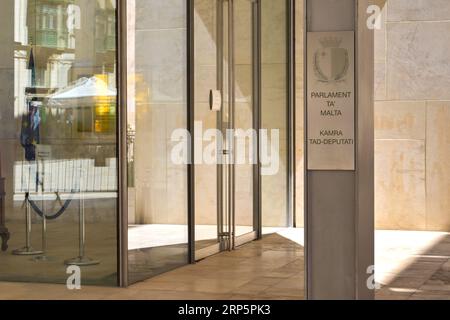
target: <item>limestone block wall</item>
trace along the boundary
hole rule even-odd
[[[202,124],[203,131],[218,128],[218,113],[210,110],[209,103],[209,90],[218,88],[218,77],[217,56],[219,48],[218,29],[217,2],[208,0],[195,0],[195,24],[195,120]],[[251,3],[246,1],[235,1],[234,6],[235,13],[234,17],[235,37],[234,51],[235,59],[235,125],[237,129],[247,130],[252,128],[253,121],[252,108],[253,97],[252,86],[252,70]],[[196,223],[200,225],[217,225],[217,207],[218,203],[217,190],[217,165],[197,161],[195,178],[196,190]],[[236,224],[240,226],[253,226],[253,168],[251,163],[247,162],[243,164],[236,164],[235,202],[236,206]],[[227,72],[229,64],[227,53],[227,45],[228,25],[227,6],[223,6],[223,33],[224,41],[223,74],[224,88],[222,93],[225,122],[227,121],[228,95]],[[200,136],[196,136],[196,144],[206,148],[211,142],[202,140]],[[246,146],[247,151],[250,145],[248,140]]]
[[[288,227],[287,202],[287,118],[288,93],[287,70],[287,30],[286,26],[287,10],[286,1],[278,0],[263,0],[261,4],[261,42],[261,91],[261,114],[262,128],[269,130],[279,130],[279,171],[275,174],[262,176],[261,186],[262,208],[262,222],[264,227]]]
[[[286,75],[287,68],[286,53],[286,11],[285,0],[263,0],[262,5],[262,125],[264,129],[278,129],[280,133],[280,166],[277,174],[262,177],[262,206],[264,226],[287,226],[286,201],[287,182],[286,171],[287,156],[286,141],[287,88]],[[217,114],[209,110],[209,90],[217,87],[217,52],[218,48],[217,29],[216,2],[208,0],[195,0],[195,120],[201,122],[204,130],[217,127]],[[252,91],[251,22],[250,3],[243,1],[235,1],[235,48],[236,128],[246,130],[252,128]],[[217,165],[196,164],[196,223],[201,224],[216,224],[217,192]],[[253,225],[252,216],[252,165],[236,165],[236,223],[240,226],[249,226]],[[229,66],[226,55],[223,62],[225,71]],[[223,93],[225,105],[227,104],[227,87]],[[208,144],[199,139],[195,142],[204,146]]]
[[[234,14],[235,40],[234,50],[235,56],[235,94],[236,98],[235,105],[235,127],[245,131],[253,129],[253,103],[254,95],[252,85],[252,77],[253,73],[252,64],[253,60],[252,55],[252,3],[247,1],[236,1],[234,4],[235,16]],[[235,212],[236,210],[235,222],[237,226],[245,226],[249,227],[253,226],[253,194],[254,190],[253,181],[253,165],[249,160],[248,151],[250,148],[250,141],[246,140],[244,145],[246,150],[245,159],[245,163],[238,163],[235,167]],[[238,235],[240,231],[236,231]]]
[[[184,68],[186,64],[186,9],[184,0],[159,1],[133,0],[128,3],[135,13],[129,20],[129,67],[132,72],[128,87],[131,98],[129,104],[129,118],[136,118],[131,124],[136,132],[134,152],[135,186],[130,192],[130,221],[139,224],[185,224],[187,215],[187,182],[186,167],[172,164],[170,157],[172,144],[170,140],[173,129],[186,128],[186,72]],[[284,0],[264,0],[263,95],[263,127],[269,129],[280,129],[281,149],[279,174],[263,178],[263,205],[265,226],[285,226],[287,221],[286,208],[286,108],[287,102],[286,63],[286,9]],[[195,56],[195,120],[202,125],[203,131],[217,128],[217,114],[209,109],[209,91],[217,88],[217,2],[209,0],[196,0],[194,16],[195,32],[194,44]],[[235,4],[235,42],[236,127],[244,130],[252,128],[252,73],[251,3],[238,0]],[[200,225],[217,225],[217,166],[197,162],[195,175],[196,197],[196,223]],[[236,224],[250,227],[253,223],[253,178],[252,164],[236,165]],[[197,136],[196,145],[207,147],[210,143]],[[228,58],[224,55],[224,71],[228,66]],[[227,87],[223,93],[225,106],[227,102]]]
[[[424,230],[450,231],[450,53],[450,0],[388,0],[379,2],[383,6],[382,17],[382,29],[375,32],[375,113],[376,141],[375,145],[376,175],[375,193],[376,227],[380,229]]]
[[[187,166],[174,164],[171,160],[171,152],[174,144],[171,140],[173,130],[186,128],[187,97],[186,92],[186,2],[182,0],[158,1],[134,0],[128,2],[131,33],[133,42],[129,44],[129,65],[132,69],[130,73],[130,87],[134,92],[129,101],[135,110],[129,109],[129,118],[136,117],[128,123],[136,132],[134,148],[134,165],[135,189],[131,191],[135,198],[132,204],[134,215],[129,217],[131,223],[142,224],[187,224]]]
[[[210,110],[209,103],[209,94],[211,89],[217,89],[217,52],[218,48],[216,27],[217,29],[216,1],[200,0],[196,0],[194,4],[195,8],[194,25],[195,34],[194,38],[195,56],[195,121],[202,124],[203,130],[213,129],[217,128],[217,113]],[[217,224],[217,166],[203,163],[201,163],[200,159],[196,159],[197,162],[195,176],[195,206],[196,224],[211,225]],[[202,140],[202,137],[197,135],[195,143],[204,147],[209,144]],[[224,93],[224,99],[226,99],[226,94]]]

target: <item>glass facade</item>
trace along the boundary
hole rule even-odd
[[[0,186],[0,233],[4,239],[4,250],[0,252],[0,281],[17,281],[66,283],[69,266],[81,266],[83,284],[109,285],[132,284],[224,250],[228,250],[261,237],[263,228],[265,234],[293,226],[293,214],[289,209],[288,167],[289,53],[288,1],[208,0],[126,0],[3,0],[2,5],[0,43]],[[260,167],[261,147],[264,143],[272,162]],[[123,29],[117,17],[126,20]],[[273,154],[272,145],[280,151]]]
[[[174,160],[172,151],[184,136],[176,133],[187,131],[187,10],[186,1],[182,0],[171,1],[168,7],[167,1],[127,0],[128,40],[127,49],[128,89],[127,113],[128,159],[128,277],[130,283],[150,277],[188,263],[187,163]]]
[[[5,178],[5,205],[2,214],[10,235],[8,250],[0,253],[0,281],[67,282],[66,265],[82,266],[83,282],[88,284],[117,285],[117,154],[116,139],[117,97],[116,74],[116,2],[109,0],[84,1],[78,0],[2,0],[0,60],[0,134],[1,176]]]
[[[219,84],[228,85],[228,81],[224,83],[221,75],[224,68],[224,53],[218,43],[218,37],[223,38],[223,50],[227,49],[228,37],[224,37],[226,28],[223,24],[229,21],[218,13],[224,13],[223,1],[213,1],[195,0],[194,5],[194,71],[195,75],[194,86],[194,116],[196,123],[201,124],[201,131],[195,137],[195,144],[202,148],[213,141],[203,141],[203,131],[219,129],[219,116],[217,112],[210,112],[209,99],[210,90],[217,89]],[[195,174],[195,231],[196,251],[220,243],[218,232],[227,232],[228,225],[224,225],[223,214],[219,210],[219,202],[222,197],[217,188],[222,183],[218,179],[221,175],[222,166],[218,166],[215,160],[208,163],[203,162],[203,151],[196,155]],[[224,100],[228,98],[226,94],[222,94]],[[217,149],[212,151],[218,153]],[[220,67],[220,75],[218,72]]]
[[[218,272],[232,277],[260,271],[267,282],[279,277],[291,294],[305,278],[304,217],[308,208],[310,282],[321,280],[356,282],[362,280],[375,242],[376,281],[384,285],[378,293],[381,298],[399,294],[422,298],[436,295],[448,281],[450,170],[449,160],[450,86],[449,34],[450,4],[443,0],[416,1],[392,0],[364,1],[342,0],[339,6],[330,0],[0,0],[0,281],[63,283],[80,266],[82,285],[126,286],[260,239],[261,248],[247,246],[248,252],[222,255],[233,260],[233,267]],[[338,31],[340,22],[355,30],[356,100],[356,170],[305,170],[305,75],[304,56],[309,32]],[[342,49],[335,38],[322,40],[323,51],[316,51],[313,66],[316,74],[327,55]],[[256,267],[243,260],[255,254],[269,259]],[[324,259],[336,259],[336,272],[346,271],[344,276],[334,276]],[[283,261],[282,249],[292,254]],[[334,283],[327,292],[342,289]],[[360,273],[353,281],[345,277]]]
[[[257,70],[255,54],[258,50],[255,46],[258,29],[257,5],[245,0],[223,1],[206,1],[196,0],[194,4],[194,27],[195,117],[195,138],[196,150],[202,150],[195,154],[196,171],[195,176],[195,230],[197,258],[205,256],[204,252],[214,253],[221,250],[233,248],[236,244],[236,238],[246,235],[251,239],[256,237],[257,222],[254,213],[257,188],[254,169],[256,134],[257,130],[255,100],[257,95],[255,74]],[[212,90],[217,90],[222,98],[219,110],[211,110],[210,95]]]
[[[194,67],[195,77],[194,92],[195,144],[195,228],[197,259],[221,250],[232,248],[241,243],[279,230],[294,227],[293,211],[289,210],[288,164],[289,129],[288,125],[289,101],[289,51],[288,2],[283,0],[277,1],[209,1],[195,0],[194,5]],[[211,90],[218,90],[222,103],[219,110],[211,110],[210,95]],[[213,154],[214,161],[208,162],[209,151]],[[227,133],[234,130],[232,139]]]
[[[268,174],[262,176],[261,192],[262,206],[262,226],[268,228],[266,232],[271,232],[272,228],[284,228],[292,226],[292,217],[288,210],[288,100],[288,91],[289,85],[288,70],[288,25],[287,21],[288,13],[287,1],[281,1],[261,0],[262,14],[261,47],[261,115],[262,129],[267,130],[268,137],[275,139],[275,132],[278,137],[278,166],[264,164],[264,159],[261,160]],[[268,152],[272,158],[275,156]]]

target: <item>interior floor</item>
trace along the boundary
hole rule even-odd
[[[302,229],[282,229],[278,233],[267,235],[260,241],[255,241],[238,248],[234,251],[221,253],[201,261],[194,265],[189,265],[160,275],[148,280],[140,282],[126,289],[84,286],[78,291],[70,291],[63,285],[0,282],[0,299],[178,299],[182,300],[205,299],[304,299],[304,253]],[[437,232],[376,231],[376,280],[382,285],[376,294],[377,299],[441,299],[450,300],[450,234]]]
[[[224,252],[201,261],[196,264],[183,267],[160,275],[146,281],[140,282],[125,289],[88,286],[83,286],[81,290],[70,291],[63,285],[57,285],[13,283],[0,283],[0,299],[144,299],[148,300],[167,299],[180,299],[184,300],[201,299],[288,299],[299,300],[304,298],[304,251],[301,245],[278,234],[266,235],[261,241],[255,241],[238,248],[234,251]]]
[[[168,246],[184,244],[188,241],[188,230],[186,225],[156,224],[149,224],[145,225],[130,225],[128,233],[128,249],[133,250],[146,248]],[[217,225],[196,225],[195,227],[196,249],[202,248],[206,245],[211,245],[217,242]],[[262,227],[262,234],[282,233],[289,238],[289,228],[281,227]],[[238,236],[250,233],[254,230],[252,226],[238,226],[236,228],[236,233]],[[298,229],[301,235],[303,235],[303,229]]]
[[[129,248],[128,263],[129,283],[133,284],[139,281],[147,279],[168,271],[175,269],[185,264],[188,250],[187,239],[187,226],[183,225],[155,224],[150,225],[134,225],[130,227],[128,232],[129,240],[128,246]],[[200,250],[217,244],[217,226],[211,225],[196,225],[195,230],[195,236],[197,240],[195,244],[196,250]],[[295,229],[294,233],[290,228],[263,227],[262,231],[264,235],[269,234],[277,233],[302,245],[303,241],[304,229]],[[253,227],[247,226],[236,226],[236,235],[244,235],[253,232]]]

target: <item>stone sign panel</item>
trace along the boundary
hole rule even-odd
[[[309,32],[307,40],[308,45],[307,58],[307,137],[308,170],[355,170],[355,96],[354,31],[346,32]]]

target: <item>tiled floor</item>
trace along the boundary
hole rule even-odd
[[[450,233],[426,232],[382,231],[378,231],[376,235],[376,279],[382,286],[375,298],[382,300],[399,300],[412,299],[416,300],[429,299],[435,300],[439,299],[450,300]]]
[[[262,241],[253,242],[244,246],[233,252],[226,252],[206,259],[194,265],[187,266],[134,285],[127,289],[84,286],[81,291],[69,291],[65,286],[59,285],[0,283],[0,299],[156,299],[179,299],[184,300],[209,299],[304,299],[304,253],[302,244],[294,236],[274,234],[265,237]],[[450,233],[422,232],[376,231],[376,279],[383,286],[377,293],[377,299],[450,299]]]
[[[184,300],[199,299],[300,299],[304,299],[304,252],[302,246],[277,234],[273,234],[265,237],[262,241],[256,241],[239,248],[235,251],[222,253],[204,260],[194,265],[187,266],[134,285],[126,289],[116,288],[84,287],[78,291],[70,291],[61,285],[30,284],[0,283],[0,299],[167,299],[180,299]]]

